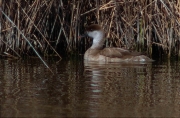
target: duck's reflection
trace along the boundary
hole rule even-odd
[[[144,96],[151,96],[144,92],[143,88],[144,89],[149,80],[151,80],[151,62],[150,64],[140,63],[111,63],[95,62],[91,62],[85,61],[84,64],[85,70],[85,74],[86,80],[87,78],[89,82],[89,86],[90,104],[91,108],[90,108],[95,114],[95,116],[103,115],[108,116],[109,111],[110,112],[114,112],[114,116],[119,116],[117,115],[121,112],[123,113],[127,112],[130,116],[129,111],[131,111],[135,108],[140,106],[142,102],[140,102],[141,98],[140,97],[145,94],[147,95]],[[108,112],[104,113],[103,112],[103,111],[107,111]],[[113,107],[115,108],[117,109],[113,109]]]

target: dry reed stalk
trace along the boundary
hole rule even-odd
[[[118,15],[118,5],[116,0],[114,0],[115,6],[115,20],[117,33],[117,37],[119,38],[119,28]]]
[[[72,28],[74,24],[73,25],[74,21],[74,16],[75,18],[74,13],[74,12],[76,8],[76,3],[75,5],[76,0],[73,0],[73,2],[71,12],[72,12],[71,15],[70,26],[69,30],[70,29],[68,38],[69,42],[69,44],[70,44],[68,49],[69,51],[71,47],[72,49],[72,44],[73,40],[72,42],[73,39],[73,35],[72,37],[73,33],[73,29]]]
[[[75,30],[74,35],[75,33],[74,38],[74,42],[75,40],[74,47],[76,47],[75,43],[76,45],[77,43],[77,37],[79,36],[78,32],[79,32],[78,28],[79,30],[78,26],[79,16],[79,11],[80,3],[81,2],[77,1],[77,6],[76,10],[75,21],[76,19],[74,26],[75,26]],[[78,35],[77,36],[77,34],[78,34]]]
[[[99,4],[99,0],[96,0],[96,11],[97,23],[99,24],[100,23],[99,19],[100,21],[100,17],[99,14],[100,16],[99,11],[100,5]]]
[[[2,29],[2,23],[1,25],[2,21],[2,12],[1,14],[2,6],[2,0],[0,0],[0,40],[1,38],[2,39],[1,35]],[[0,41],[0,48],[1,46],[1,40]]]

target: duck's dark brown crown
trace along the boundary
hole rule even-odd
[[[101,26],[97,24],[93,24],[91,25],[86,27],[85,30],[88,31],[89,31],[102,30]]]

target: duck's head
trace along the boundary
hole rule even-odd
[[[86,27],[85,28],[85,35],[89,36],[89,37],[93,38],[93,43],[91,48],[101,48],[105,40],[104,37],[104,31],[100,25],[96,24],[91,24],[93,25],[90,25]]]
[[[85,30],[86,34],[90,37],[94,39],[99,38],[99,39],[104,38],[104,31],[100,25],[96,24],[92,24],[92,25],[86,27]]]

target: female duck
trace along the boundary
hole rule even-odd
[[[127,50],[120,48],[103,48],[104,40],[105,42],[104,36],[104,32],[100,25],[94,24],[87,27],[86,28],[86,33],[89,37],[93,38],[93,43],[91,47],[85,52],[84,59],[88,61],[95,61],[112,62],[121,62],[125,61],[145,62],[149,62],[153,61],[153,60],[146,56],[141,54],[142,53],[136,52],[131,52]]]

